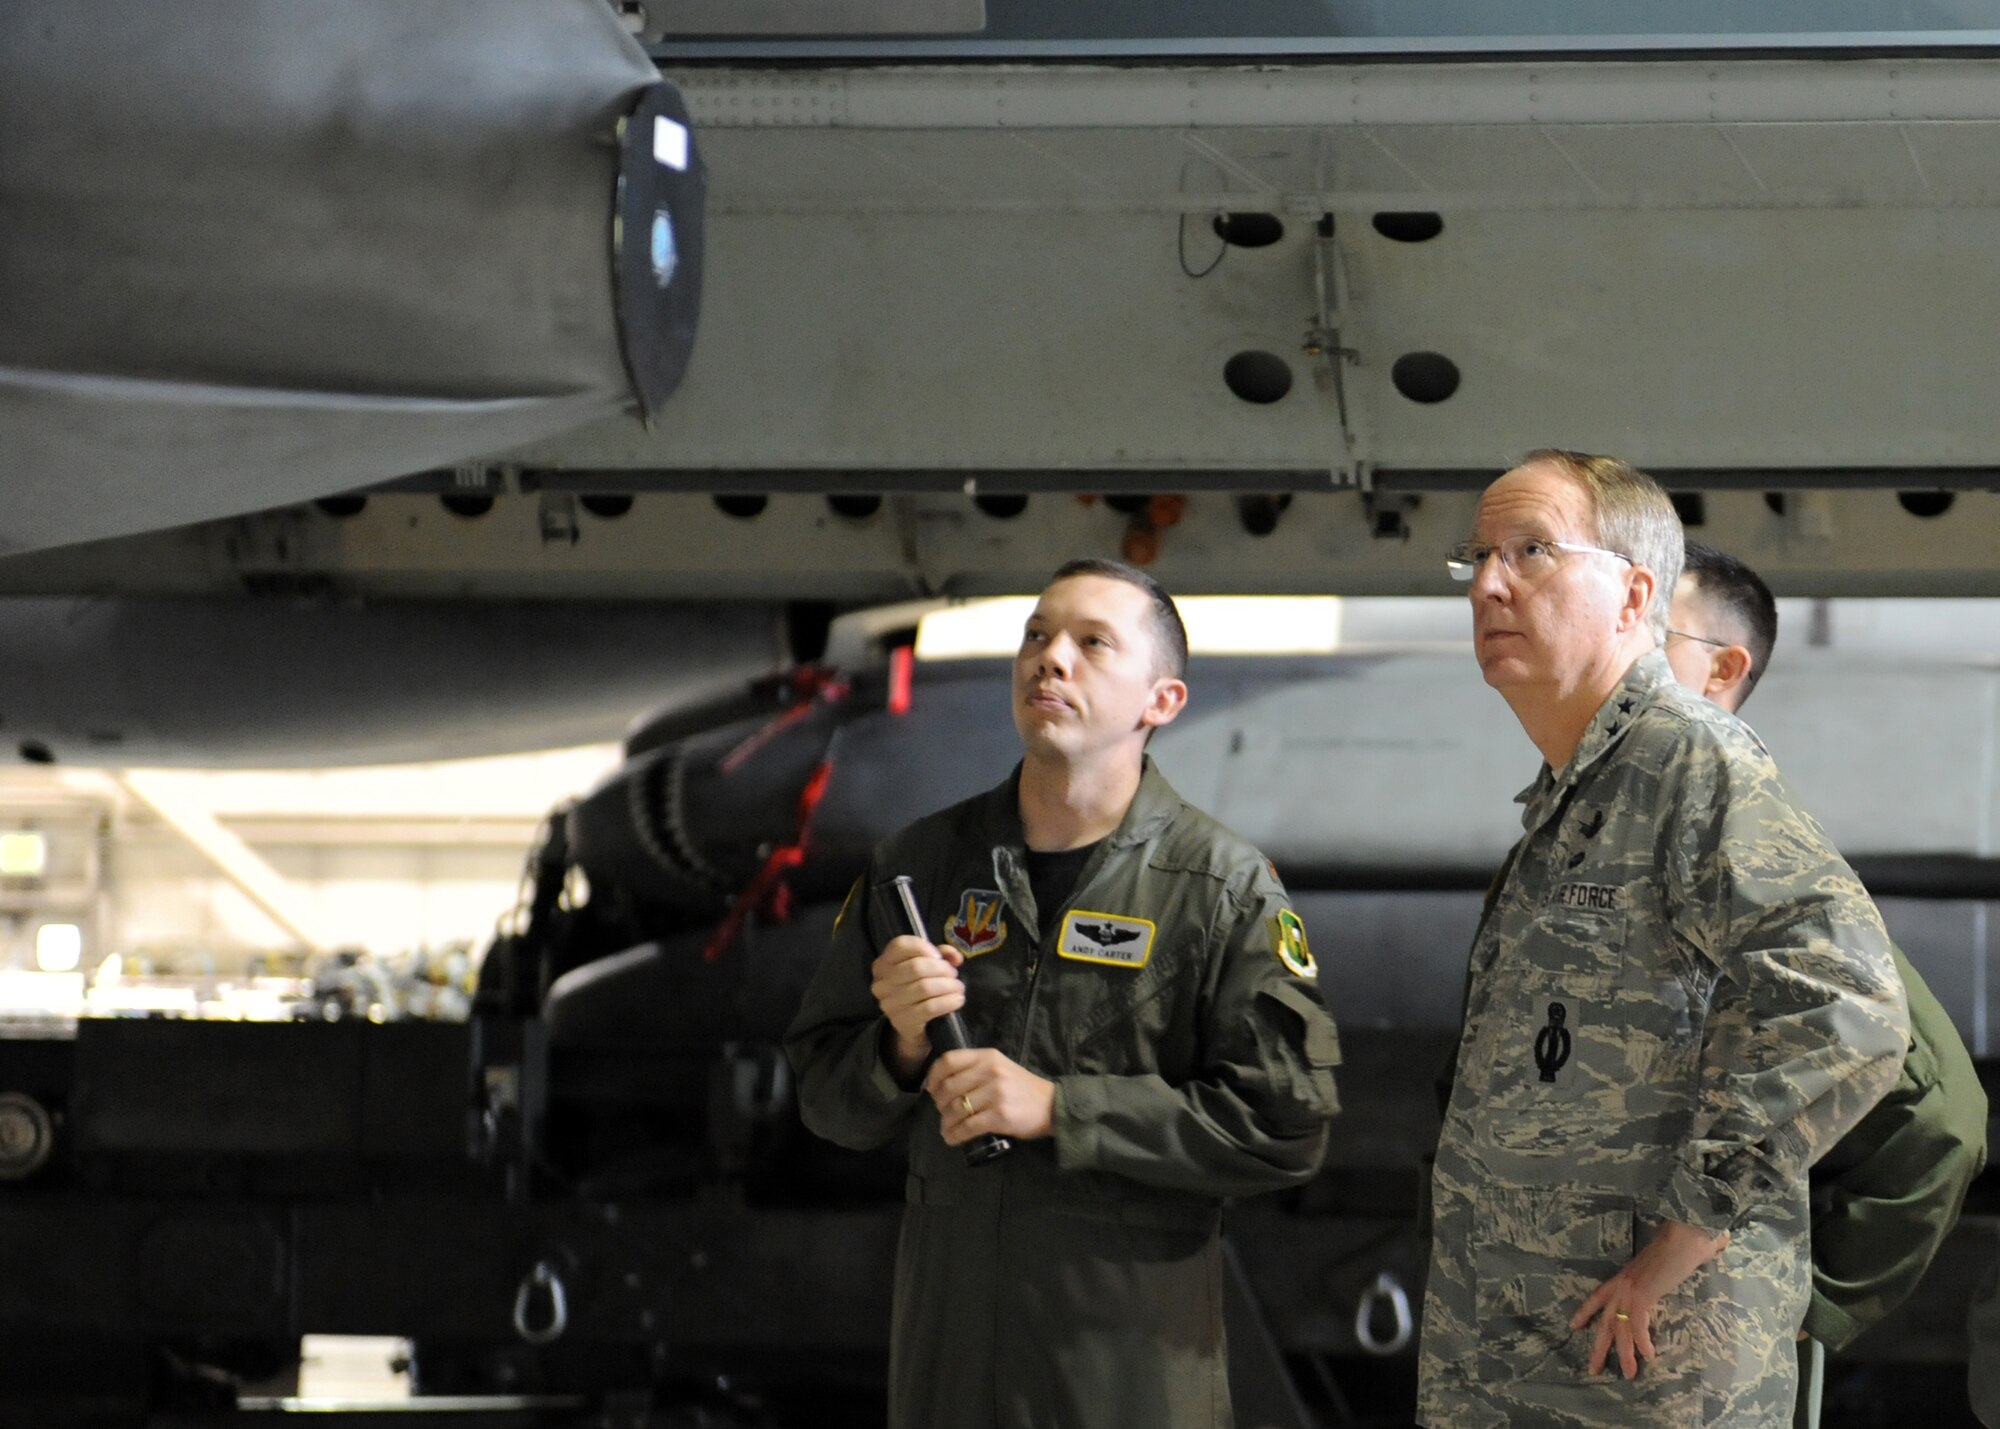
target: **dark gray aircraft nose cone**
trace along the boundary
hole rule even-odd
[[[286,504],[489,453],[622,410],[655,408],[678,381],[691,346],[700,285],[702,170],[679,99],[601,0],[347,0],[330,8],[261,0],[91,6],[24,0],[0,8],[0,476],[0,551],[75,542]]]

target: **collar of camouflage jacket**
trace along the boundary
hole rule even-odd
[[[1657,700],[1660,690],[1674,684],[1674,675],[1663,651],[1656,646],[1634,662],[1596,712],[1572,756],[1560,771],[1554,771],[1544,762],[1535,781],[1516,796],[1516,801],[1525,805],[1522,822],[1525,828],[1533,829],[1541,820],[1552,801],[1580,781],[1583,775],[1621,740],[1638,716]]]

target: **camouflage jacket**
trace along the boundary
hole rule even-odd
[[[1657,650],[1637,660],[1598,712],[1566,767],[1544,771],[1525,795],[1524,840],[1472,949],[1466,1019],[1433,1178],[1434,1235],[1420,1354],[1419,1421],[1431,1426],[1726,1424],[1736,1429],[1789,1425],[1795,1394],[1794,1340],[1809,1298],[1806,1171],[1894,1082],[1906,1046],[1907,1014],[1880,917],[1856,878],[1795,801],[1757,737],[1735,718],[1678,687]],[[1660,1302],[1652,1331],[1660,1356],[1633,1380],[1585,1373],[1591,1330],[1568,1331],[1574,1310],[1669,1218],[1733,1236],[1727,1251]]]
[[[1132,808],[1086,863],[1063,907],[1037,909],[1027,872],[1015,776],[982,796],[915,823],[877,848],[787,1037],[807,1127],[843,1145],[870,1148],[907,1132],[911,1173],[897,1260],[891,1343],[890,1429],[1225,1429],[1231,1420],[1222,1329],[1221,1200],[1301,1182],[1318,1171],[1336,1101],[1337,1036],[1316,987],[1316,966],[1275,872],[1253,847],[1182,800],[1148,760]],[[995,1047],[1056,1086],[1053,1133],[977,1170],[943,1142],[929,1096],[897,1085],[880,1057],[885,1022],[870,993],[870,963],[903,925],[888,879],[911,875],[933,939],[965,952],[966,1021],[973,1044]]]

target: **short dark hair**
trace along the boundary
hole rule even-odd
[[[1105,558],[1081,558],[1067,562],[1055,571],[1046,584],[1050,586],[1069,578],[1093,576],[1116,580],[1138,588],[1149,597],[1152,631],[1163,674],[1175,679],[1184,679],[1188,660],[1188,642],[1185,627],[1173,598],[1157,580],[1143,570],[1125,563]]]
[[[1768,664],[1777,637],[1778,615],[1775,601],[1766,583],[1741,560],[1714,548],[1690,541],[1686,546],[1684,573],[1698,582],[1699,593],[1733,618],[1744,637],[1743,642],[1751,657],[1751,666],[1744,685],[1743,698],[1747,700]]]

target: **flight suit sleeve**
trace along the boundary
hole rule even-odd
[[[882,1057],[883,1038],[889,1026],[873,996],[871,965],[889,937],[880,936],[880,913],[873,861],[850,891],[834,929],[828,954],[814,975],[784,1041],[796,1078],[802,1120],[811,1131],[839,1145],[864,1150],[882,1146],[899,1134],[922,1097],[921,1088],[904,1089],[896,1081]]]
[[[1694,742],[1680,749],[1664,805],[1669,917],[1714,979],[1701,1050],[1700,1103],[1691,1135],[1660,1198],[1659,1214],[1716,1234],[1778,1206],[1794,1179],[1837,1142],[1896,1081],[1907,1044],[1908,1018],[1886,931],[1870,898],[1813,820],[1797,807],[1762,745],[1745,731]]]
[[[1842,1348],[1908,1298],[1955,1224],[1969,1187],[1985,1165],[1987,1101],[1975,1066],[1943,1007],[1899,952],[1896,957],[1910,1010],[1912,1037],[1901,1077],[1887,1096],[1814,1168],[1812,1228],[1813,1291],[1803,1328],[1835,1351]]]
[[[1967,1323],[1970,1352],[1968,1358],[1968,1393],[1974,1413],[1987,1429],[2000,1429],[2000,1232],[1988,1237],[1989,1253],[1988,1268],[1973,1296]]]
[[[1209,934],[1210,966],[1204,979],[1199,1031],[1203,1053],[1199,1074],[1177,1086],[1160,1076],[1065,1075],[1056,1079],[1054,1130],[1058,1162],[1064,1169],[1110,1172],[1156,1186],[1222,1197],[1246,1195],[1303,1182],[1316,1174],[1325,1153],[1328,1122],[1339,1109],[1332,1070],[1340,1060],[1337,1033],[1318,991],[1317,970],[1302,925],[1277,880],[1260,861],[1257,873],[1222,898]]]

